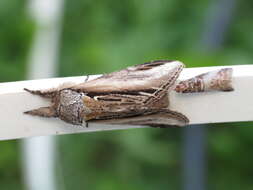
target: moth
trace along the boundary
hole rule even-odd
[[[63,85],[56,89],[40,90],[23,89],[31,93],[42,97],[51,99],[51,106],[38,108],[23,113],[45,117],[57,117],[66,122],[76,125],[81,125],[85,122],[86,124],[91,122],[109,124],[148,125],[154,127],[184,126],[189,123],[189,119],[181,113],[169,109],[169,92],[174,90],[176,80],[185,65],[178,61],[159,60],[129,67],[123,70],[107,74],[95,79],[78,84],[72,85]]]
[[[176,86],[175,91],[181,93],[190,93],[199,92],[218,91],[232,91],[234,90],[232,86],[232,77],[233,69],[231,68],[224,68],[220,69],[201,74],[187,80],[182,81],[178,84]]]

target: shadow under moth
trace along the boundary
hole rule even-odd
[[[25,112],[27,114],[45,117],[57,117],[66,122],[76,125],[82,125],[85,121],[86,125],[91,122],[109,124],[147,125],[154,127],[184,126],[189,123],[189,119],[184,114],[169,109],[169,93],[173,90],[180,92],[194,92],[214,90],[224,90],[226,91],[233,90],[231,83],[232,69],[215,71],[215,74],[211,72],[200,75],[194,78],[182,82],[176,85],[176,81],[185,64],[178,61],[158,60],[130,67],[123,70],[107,74],[92,80],[80,84],[68,85],[63,85],[55,89],[41,90],[30,90],[25,88],[25,90],[33,94],[42,96],[42,97],[51,99],[51,106],[47,107],[43,107]],[[220,82],[225,85],[219,86]],[[210,85],[210,83],[215,83],[215,85]]]

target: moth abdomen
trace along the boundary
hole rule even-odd
[[[218,91],[231,91],[233,90],[232,83],[232,72],[233,72],[232,68],[224,68],[217,70],[208,72],[180,82],[176,86],[175,91],[181,93],[190,93],[199,92]]]

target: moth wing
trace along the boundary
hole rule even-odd
[[[158,60],[160,61],[154,61],[134,66],[126,68],[126,69],[108,74],[106,74],[96,79],[80,84],[74,86],[70,88],[70,89],[87,93],[101,93],[122,92],[129,92],[136,91],[134,92],[147,91],[154,91],[162,86],[166,82],[171,84],[175,84],[174,83],[183,67],[183,63],[176,61]]]
[[[178,112],[167,109],[161,109],[160,111],[156,112],[152,112],[146,115],[145,114],[137,116],[130,117],[124,118],[118,118],[102,120],[97,120],[89,121],[89,123],[100,123],[109,124],[128,125],[135,125],[157,127],[161,127],[165,128],[175,126],[184,126],[188,124],[189,123],[189,119],[184,115]]]

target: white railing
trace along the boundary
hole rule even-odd
[[[86,77],[81,77],[54,78],[38,80],[4,83],[0,83],[0,102],[4,109],[0,109],[0,113],[2,116],[2,121],[6,127],[0,129],[0,140],[37,136],[54,135],[95,131],[110,130],[135,128],[140,126],[127,126],[90,124],[88,128],[84,126],[76,126],[68,124],[56,118],[46,118],[24,115],[22,112],[35,108],[46,106],[50,103],[41,97],[32,95],[22,89],[25,87],[31,89],[44,89],[56,87],[64,82],[83,83]],[[253,121],[253,103],[251,100],[253,96],[253,90],[250,88],[253,83],[253,65],[242,65],[240,66],[231,66],[233,69],[233,86],[235,90],[231,92],[213,92],[189,94],[179,94],[175,92],[171,92],[170,97],[170,109],[178,111],[187,116],[190,120],[190,124],[216,123],[225,122],[248,121]],[[199,68],[185,68],[179,78],[181,80],[194,76],[201,73],[217,69],[222,67],[203,67]],[[89,79],[96,77],[97,76],[90,76]]]

